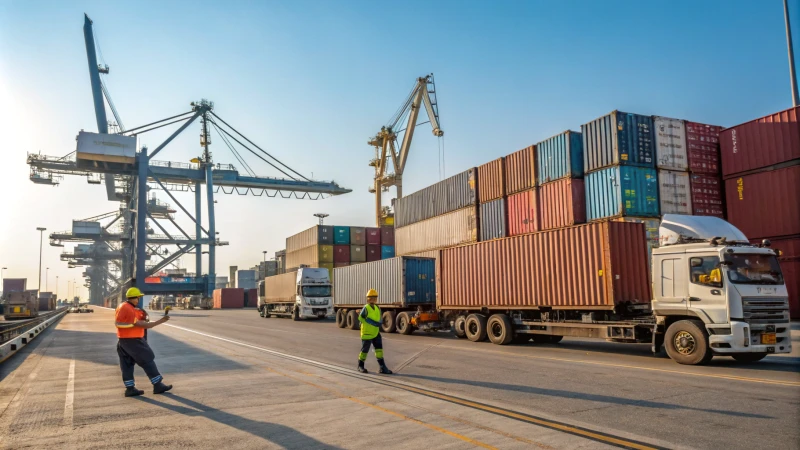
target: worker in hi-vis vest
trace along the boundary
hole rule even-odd
[[[169,316],[165,316],[155,322],[146,321],[144,311],[136,308],[143,295],[139,289],[132,287],[126,291],[127,301],[123,303],[116,309],[115,318],[115,325],[117,330],[118,340],[117,350],[119,357],[123,382],[126,388],[125,397],[141,396],[145,392],[135,387],[134,374],[134,365],[139,365],[145,372],[153,386],[153,394],[160,394],[168,391],[173,387],[163,383],[163,379],[155,363],[155,356],[145,337],[145,331],[169,320]]]
[[[382,340],[380,333],[381,317],[381,311],[377,304],[378,294],[375,289],[370,289],[367,293],[367,303],[361,311],[358,318],[361,323],[361,336],[362,344],[359,356],[358,371],[362,373],[369,373],[364,365],[371,345],[374,346],[375,352],[380,368],[380,373],[385,374],[392,374],[392,371],[385,364],[383,351]]]

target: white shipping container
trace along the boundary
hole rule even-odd
[[[116,162],[133,163],[135,159],[137,140],[137,136],[126,136],[115,134],[104,134],[81,131],[78,135],[77,140],[77,159],[83,159]]]
[[[683,120],[674,119],[658,116],[654,116],[654,125],[656,133],[655,144],[656,148],[657,168],[679,171],[688,171],[688,162],[685,124]]]
[[[690,179],[688,172],[681,172],[666,170],[658,170],[660,210],[661,215],[668,214],[677,214],[692,215],[692,210]]]

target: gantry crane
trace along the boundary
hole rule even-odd
[[[438,107],[433,73],[426,76],[418,78],[409,95],[391,119],[368,143],[375,148],[375,158],[370,161],[369,165],[375,168],[374,184],[368,191],[375,194],[376,222],[377,226],[393,224],[393,211],[388,207],[382,207],[382,191],[388,191],[389,186],[396,186],[396,198],[402,198],[402,179],[404,170],[417,122],[420,106],[424,103],[434,136],[441,137],[445,134],[440,128]],[[397,135],[405,130],[402,142],[398,152],[396,144]],[[406,128],[398,131],[398,127],[407,115]],[[395,172],[387,172],[390,158]]]

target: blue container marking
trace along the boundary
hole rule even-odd
[[[648,167],[655,167],[655,131],[652,117],[635,114],[614,111],[609,114],[581,126],[584,156],[584,171],[588,172],[616,165],[622,165]]]
[[[334,226],[334,245],[350,245],[350,227],[344,226]]]
[[[659,217],[659,207],[657,173],[655,169],[627,166],[616,166],[603,169],[587,174],[585,178],[587,211],[587,220],[594,220],[606,218],[629,216],[644,217]]]
[[[381,259],[387,259],[395,257],[395,247],[393,246],[381,246]]]
[[[537,177],[539,185],[563,178],[581,178],[584,174],[583,142],[581,133],[573,131],[567,131],[537,144],[537,162],[538,170]]]
[[[436,299],[435,276],[435,259],[423,258],[408,257],[404,259],[404,296],[407,303],[433,303]]]

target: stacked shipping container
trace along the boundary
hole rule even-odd
[[[685,121],[686,131],[687,153],[690,176],[692,211],[693,215],[706,215],[724,218],[723,198],[724,199],[721,173],[719,137],[722,127]]]
[[[536,181],[537,169],[536,146],[532,145],[516,152],[512,153],[505,157],[505,172],[507,199],[507,210],[508,232],[509,236],[538,231],[540,229],[537,185]]]
[[[371,228],[367,227],[325,226],[316,226],[290,237],[286,241],[286,260],[284,273],[294,271],[302,265],[310,267],[327,268],[331,274],[334,267],[343,267],[352,264],[383,259],[394,256],[394,231],[393,227]]]
[[[581,132],[566,131],[537,144],[538,195],[539,229],[544,230],[565,227],[586,222],[586,211],[583,158],[583,145]]]

